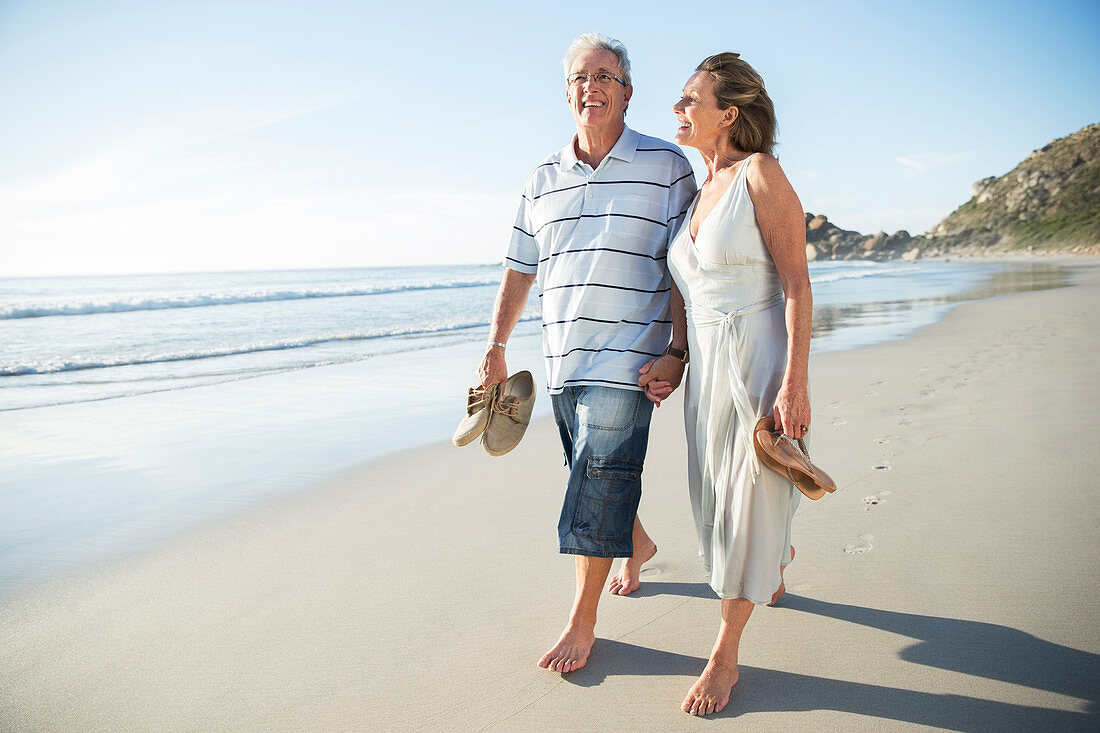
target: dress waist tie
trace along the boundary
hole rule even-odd
[[[751,471],[753,484],[761,469],[752,443],[752,431],[758,418],[750,402],[737,352],[737,318],[766,310],[784,301],[783,293],[779,292],[770,297],[727,313],[701,305],[687,305],[686,309],[688,317],[697,328],[718,328],[713,354],[699,355],[709,359],[712,365],[709,406],[703,430],[714,430],[722,417],[721,400],[713,398],[718,394],[723,381],[727,382],[732,396],[737,419],[742,424],[741,434]],[[728,474],[733,452],[732,447],[728,450],[707,450],[704,484],[717,488],[716,480]],[[707,434],[699,434],[699,425],[696,431],[702,441]]]

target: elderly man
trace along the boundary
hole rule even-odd
[[[686,324],[683,306],[671,283],[665,261],[668,245],[697,189],[691,166],[676,145],[632,131],[624,123],[632,91],[629,60],[623,44],[596,33],[576,38],[565,57],[566,97],[578,129],[572,141],[536,167],[524,189],[493,314],[489,340],[478,374],[483,387],[506,380],[505,343],[524,310],[530,287],[537,279],[542,300],[543,334],[548,386],[570,473],[558,526],[560,552],[576,555],[576,595],[568,623],[557,644],[537,662],[557,672],[570,672],[585,665],[594,640],[597,605],[614,557],[627,558],[610,585],[610,592],[624,594],[636,589],[641,566],[657,549],[636,518],[651,412],[659,397],[642,391],[651,379],[678,385],[686,358]]]

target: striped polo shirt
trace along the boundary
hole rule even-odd
[[[671,282],[666,263],[667,249],[696,191],[693,171],[685,156],[675,145],[625,128],[615,145],[595,170],[577,159],[572,141],[535,168],[525,187],[504,266],[524,273],[536,274],[542,307],[544,351],[549,392],[556,395],[568,385],[598,385],[637,390],[638,369],[648,360],[663,353],[670,340],[671,324],[669,309]]]

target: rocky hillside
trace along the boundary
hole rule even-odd
[[[923,255],[1006,253],[1041,250],[1048,251],[1100,253],[1100,124],[1092,124],[1071,135],[1054,141],[1033,153],[1005,176],[985,178],[973,185],[973,197],[925,234],[914,238],[904,231],[866,235],[838,228],[821,215],[806,214],[807,230],[807,254],[812,259],[887,259],[895,257],[910,259]]]

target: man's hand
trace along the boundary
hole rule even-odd
[[[646,397],[657,407],[680,385],[683,376],[685,365],[680,359],[667,354],[649,361],[638,370],[641,375],[638,381],[638,385],[644,388]]]
[[[477,377],[480,381],[482,388],[494,383],[502,383],[508,379],[508,372],[505,357],[505,349],[498,346],[489,345],[483,358],[477,370]]]

